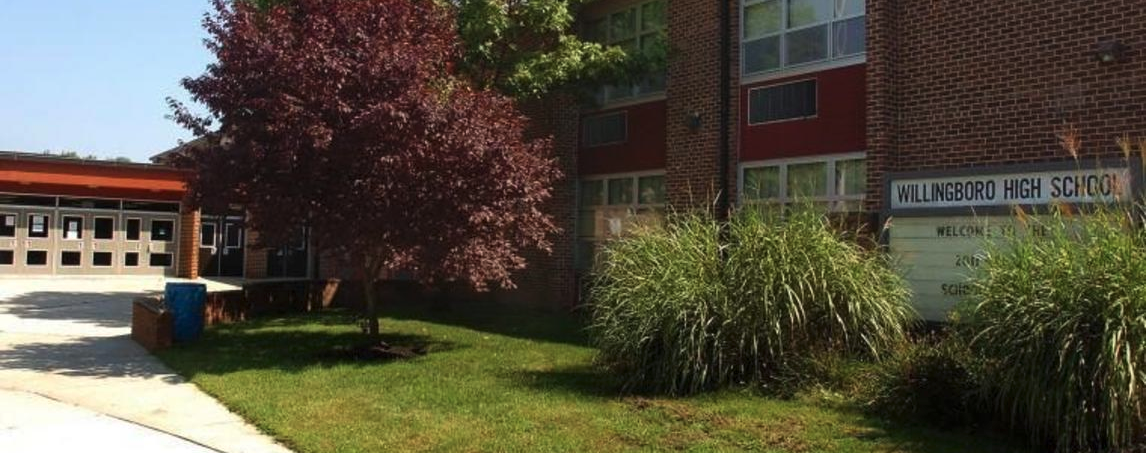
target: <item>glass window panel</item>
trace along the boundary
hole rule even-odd
[[[851,17],[849,16],[861,15],[865,14],[866,10],[865,6],[866,2],[865,0],[836,0],[836,18]]]
[[[854,159],[837,161],[835,167],[836,173],[835,178],[837,195],[863,195],[866,190],[866,163],[864,159]]]
[[[620,178],[618,179],[612,179],[608,180],[608,205],[628,205],[633,203],[633,178]]]
[[[788,17],[789,19],[788,28],[796,28],[808,25],[825,22],[832,19],[834,15],[834,0],[789,0],[789,6]]]
[[[788,200],[796,200],[800,198],[811,197],[821,197],[827,195],[827,162],[811,162],[811,163],[788,165],[787,183],[788,194]]]
[[[232,223],[227,223],[224,227],[224,244],[226,248],[240,248],[242,241],[242,230],[239,225]]]
[[[16,222],[17,218],[15,214],[0,214],[0,237],[14,237],[16,233]]]
[[[589,209],[579,211],[577,230],[577,235],[580,237],[597,237],[601,235],[599,227],[601,219],[599,212],[600,211]]]
[[[92,266],[99,267],[108,267],[112,266],[113,256],[112,252],[93,252],[92,257]]]
[[[216,244],[216,225],[212,223],[203,223],[200,227],[200,247],[214,247]]]
[[[827,40],[828,26],[824,25],[787,33],[785,37],[787,52],[787,64],[792,65],[817,61],[827,59]]]
[[[25,264],[29,266],[45,266],[48,262],[48,252],[44,250],[28,250],[25,255]]]
[[[171,267],[173,263],[173,254],[167,253],[153,253],[149,255],[149,267]]]
[[[762,36],[776,33],[781,31],[782,27],[782,6],[779,0],[773,0],[746,6],[744,9],[744,39],[748,40]]]
[[[631,98],[633,95],[633,87],[630,85],[625,85],[621,86],[607,86],[607,100],[615,100]]]
[[[666,23],[666,2],[663,0],[657,0],[644,4],[641,8],[641,15],[642,31],[648,31],[658,30],[665,27]]]
[[[81,265],[82,259],[82,253],[77,251],[62,251],[60,259],[60,265],[68,267],[76,267]]]
[[[173,234],[174,222],[166,220],[153,220],[151,223],[151,234],[150,239],[153,241],[172,241],[174,238]]]
[[[126,252],[124,256],[124,265],[128,267],[135,267],[139,265],[139,252]]]
[[[749,124],[756,124],[767,122],[811,117],[817,115],[817,85],[815,80],[807,80],[750,90],[749,95]]]
[[[83,217],[75,216],[63,216],[61,219],[61,230],[62,238],[68,240],[78,240],[83,238]]]
[[[125,239],[134,241],[140,239],[141,224],[141,219],[135,218],[131,218],[126,220],[125,235]]]
[[[114,238],[114,219],[106,217],[96,217],[93,221],[94,239],[101,240],[110,240]]]
[[[0,265],[14,265],[15,255],[13,250],[0,250]]]
[[[665,200],[664,176],[641,177],[638,182],[638,204],[663,204]]]
[[[636,9],[627,9],[627,10],[612,14],[610,17],[610,41],[617,44],[619,41],[635,37],[636,33]]]
[[[744,171],[744,192],[743,196],[747,199],[757,200],[762,199],[772,199],[779,198],[781,185],[780,176],[780,169],[777,165],[768,167],[746,168]]]
[[[580,206],[587,206],[604,205],[604,180],[588,180],[581,182],[581,194]]]
[[[604,18],[593,21],[586,22],[582,30],[583,39],[587,41],[603,44],[607,43],[608,39],[608,25],[606,20]]]
[[[773,37],[763,38],[752,41],[745,42],[743,48],[744,58],[744,70],[745,74],[760,72],[780,68],[780,36],[771,36]]]
[[[865,17],[860,16],[849,20],[834,23],[833,40],[834,38],[833,51],[835,57],[839,57],[858,54],[862,53],[866,51],[866,28]]]
[[[50,222],[50,216],[46,215],[41,215],[33,214],[28,216],[28,228],[27,237],[34,238],[47,238],[49,234],[48,229],[48,225]]]

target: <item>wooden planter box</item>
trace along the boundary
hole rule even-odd
[[[132,339],[149,351],[152,352],[170,347],[172,343],[173,333],[173,326],[172,315],[163,305],[158,297],[140,297],[133,300],[132,319]]]

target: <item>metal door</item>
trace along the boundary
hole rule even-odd
[[[219,219],[215,217],[208,217],[204,216],[200,224],[200,229],[198,237],[199,263],[199,275],[208,277],[219,275],[220,259],[220,240]]]
[[[92,212],[91,217],[90,237],[88,241],[90,253],[85,262],[89,273],[96,274],[119,274],[121,259],[122,238],[120,222],[121,218],[118,212]]]
[[[137,275],[142,274],[147,274],[149,271],[146,265],[146,242],[143,235],[144,225],[144,215],[132,212],[122,214],[121,241],[121,253],[117,264],[123,274]]]
[[[0,207],[0,275],[11,274],[16,273],[17,260],[20,255],[18,253],[18,242],[17,235],[19,230],[18,225],[18,220],[21,214],[15,209]]]
[[[56,273],[62,275],[68,275],[87,274],[90,268],[89,262],[91,253],[91,235],[90,226],[91,218],[87,213],[67,210],[58,210],[57,228],[54,233],[57,246],[54,258],[56,263]]]
[[[221,254],[219,258],[220,263],[218,276],[239,277],[244,276],[245,249],[245,229],[241,218],[227,217],[221,221]]]
[[[17,273],[32,274],[46,274],[53,273],[56,261],[55,232],[54,226],[56,217],[53,208],[30,208],[18,210],[16,255],[15,257]]]
[[[143,273],[158,275],[174,276],[176,272],[176,265],[178,229],[178,219],[176,215],[153,214],[142,215],[144,229],[142,237],[146,254],[146,261],[142,261],[141,257],[140,267],[146,269]]]

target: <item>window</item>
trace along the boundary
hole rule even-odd
[[[62,216],[61,221],[61,237],[66,240],[79,240],[83,238],[83,228],[84,218],[79,216]]]
[[[866,51],[865,0],[745,0],[743,5],[742,48],[742,70],[745,75],[769,72],[789,67],[860,55]]]
[[[748,203],[761,202],[784,203],[801,200],[824,204],[833,211],[857,211],[861,209],[866,191],[867,178],[865,160],[862,153],[746,164],[741,172],[741,200]]]
[[[44,250],[30,250],[26,251],[25,264],[29,266],[46,266],[48,262],[48,252]]]
[[[59,207],[64,207],[86,209],[95,209],[116,210],[120,209],[120,200],[77,198],[60,197],[58,203]]]
[[[139,252],[126,252],[124,256],[124,267],[137,267],[139,264]]]
[[[126,220],[125,239],[129,241],[137,241],[140,239],[141,225],[141,219],[137,218],[130,218]]]
[[[97,217],[93,219],[93,238],[97,240],[109,240],[114,239],[114,218],[106,217]]]
[[[171,267],[173,260],[173,254],[169,253],[153,253],[149,255],[149,267]]]
[[[583,39],[605,45],[619,47],[628,52],[640,51],[649,54],[664,46],[664,33],[666,26],[666,10],[667,0],[654,0],[615,12],[605,17],[586,22],[582,30]],[[600,87],[595,94],[596,100],[602,104],[630,99],[640,96],[664,92],[665,86],[665,72],[663,70],[648,75],[638,83]]]
[[[240,248],[242,244],[242,230],[238,224],[232,223],[227,223],[225,226],[225,248]]]
[[[41,214],[32,214],[28,216],[28,228],[27,237],[32,238],[45,238],[49,237],[48,226],[50,222],[50,216]]]
[[[627,139],[627,115],[624,111],[607,114],[585,117],[582,122],[583,143],[585,147],[594,147],[625,142]]]
[[[594,261],[600,245],[604,240],[622,233],[637,222],[659,221],[665,200],[665,176],[660,174],[614,176],[582,180],[580,184],[577,232],[578,239],[576,255],[577,265],[580,269],[588,269]]]
[[[61,251],[60,266],[71,267],[76,267],[81,265],[82,257],[82,253],[78,251]]]
[[[173,230],[174,226],[174,222],[170,220],[151,220],[151,234],[150,239],[153,241],[172,241],[174,236]]]
[[[109,267],[112,265],[113,255],[111,252],[93,252],[92,257],[92,265],[95,267]]]
[[[0,237],[15,237],[16,231],[16,220],[17,218],[15,214],[0,214]]]
[[[817,115],[817,83],[814,79],[754,89],[749,91],[749,104],[748,108],[749,124],[758,124],[770,122],[813,117]]]
[[[202,223],[200,229],[200,247],[215,247],[216,243],[216,225],[212,223]]]
[[[0,250],[0,265],[14,265],[14,250]]]
[[[128,211],[170,212],[175,213],[180,212],[180,207],[179,203],[156,202],[128,200],[122,201],[123,210]]]

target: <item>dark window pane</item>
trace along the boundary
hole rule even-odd
[[[583,142],[586,147],[590,147],[623,142],[627,139],[627,116],[623,111],[604,115],[588,117],[583,120]]]
[[[810,117],[816,115],[816,82],[812,80],[804,81],[770,87],[752,90],[749,97],[749,122],[753,124],[781,120]]]
[[[131,218],[126,220],[125,236],[126,240],[140,240],[141,224],[141,219],[135,218]]]
[[[93,255],[92,265],[100,267],[107,267],[112,265],[112,260],[113,254],[110,252],[94,252]]]
[[[200,247],[215,247],[216,226],[212,223],[202,223],[200,231]]]
[[[120,201],[118,200],[97,199],[85,198],[73,198],[61,197],[59,200],[59,207],[67,207],[89,209],[120,210]]]
[[[93,222],[94,234],[94,239],[109,240],[114,238],[114,219],[106,217],[96,217]]]
[[[14,265],[14,250],[0,250],[0,265]]]
[[[0,214],[0,237],[14,237],[16,232],[16,220],[17,218],[15,214]]]
[[[81,252],[75,251],[62,251],[61,254],[60,266],[80,266],[81,264],[82,256]]]
[[[43,266],[47,265],[48,259],[48,252],[41,250],[32,250],[26,252],[26,257],[25,261],[26,265],[33,266]]]
[[[135,267],[139,265],[139,253],[135,252],[127,252],[124,256],[124,265],[128,267]]]
[[[780,36],[773,36],[765,38],[745,42],[743,47],[744,57],[744,72],[748,74],[780,68]]]
[[[154,202],[126,200],[123,203],[123,209],[129,211],[171,212],[179,212],[179,203]]]
[[[838,22],[834,24],[833,39],[834,39],[833,48],[834,56],[839,57],[853,55],[862,53],[866,51],[866,44],[865,17],[858,17],[842,22]]]
[[[786,37],[787,57],[786,65],[794,65],[827,59],[827,41],[828,25],[824,25],[787,33]]]
[[[225,246],[228,248],[238,248],[241,246],[242,232],[241,228],[236,224],[230,223],[225,225]]]
[[[149,266],[154,267],[170,267],[172,264],[173,255],[169,253],[153,253],[149,255]]]
[[[4,194],[0,194],[0,204],[9,205],[30,206],[56,207],[56,197]]]
[[[27,236],[31,238],[46,238],[49,236],[48,227],[50,223],[50,216],[46,215],[33,214],[28,216],[28,229]]]
[[[150,239],[153,241],[172,241],[174,236],[173,235],[174,222],[169,220],[152,220],[151,225],[151,235]]]

